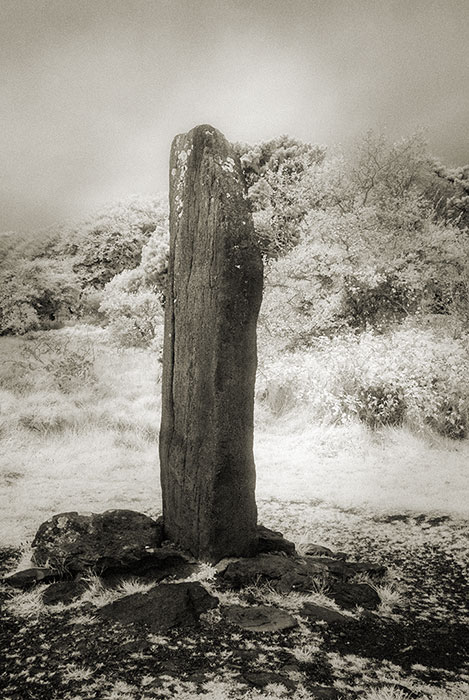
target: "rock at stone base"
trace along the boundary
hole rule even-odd
[[[348,562],[334,558],[329,558],[324,556],[314,557],[307,556],[308,562],[317,564],[317,565],[325,567],[333,576],[339,577],[345,580],[352,577],[356,574],[355,570],[350,566]]]
[[[102,575],[106,585],[114,586],[137,577],[144,582],[149,583],[153,582],[157,583],[169,577],[174,577],[182,579],[188,577],[196,571],[198,567],[197,563],[183,554],[168,548],[162,548],[160,549],[155,549],[153,553],[133,565],[130,570],[107,570]]]
[[[147,626],[152,632],[163,632],[174,627],[190,626],[196,624],[200,615],[218,605],[218,599],[210,595],[200,583],[196,582],[165,584],[160,584],[146,593],[138,593],[127,596],[101,608],[96,613],[101,617],[126,624],[141,624]]]
[[[61,603],[68,604],[76,600],[83,594],[87,587],[82,581],[63,581],[62,582],[52,583],[44,592],[42,596],[42,600],[45,605],[53,605]]]
[[[273,684],[281,684],[289,690],[295,690],[297,686],[295,682],[287,678],[280,674],[266,671],[259,671],[257,672],[249,672],[243,673],[243,678],[252,685],[258,688],[264,688],[268,685]]]
[[[360,606],[366,609],[371,610],[377,609],[381,602],[379,596],[373,587],[367,584],[349,583],[336,583],[327,594],[340,606],[346,609],[352,609],[356,606]]]
[[[278,581],[272,583],[272,587],[280,593],[287,594],[294,591],[308,593],[315,589],[315,582],[318,582],[318,577],[322,577],[325,573],[321,572],[314,577],[312,576],[310,571],[293,570],[283,575]]]
[[[295,544],[283,537],[282,533],[270,529],[262,525],[258,525],[257,530],[258,539],[257,542],[257,553],[264,553],[282,551],[290,555],[295,555]]]
[[[2,581],[10,586],[24,590],[26,590],[37,584],[42,584],[57,580],[57,575],[51,570],[47,568],[29,568],[15,573],[3,578]]]
[[[258,606],[246,607],[237,605],[233,605],[225,610],[225,616],[228,622],[248,631],[259,632],[273,632],[290,629],[295,627],[299,624],[294,617],[284,611],[274,607],[264,606]]]
[[[230,563],[221,575],[236,589],[262,580],[274,582],[274,586],[281,592],[287,593],[294,589],[306,591],[314,589],[315,583],[314,579],[328,574],[327,566],[317,563],[295,559],[278,554],[262,554],[255,557],[242,559]]]
[[[330,608],[320,606],[310,602],[307,602],[302,605],[301,613],[309,619],[313,620],[330,622],[341,622],[345,623],[349,622],[351,618],[345,616],[339,612]]]
[[[160,547],[163,537],[163,526],[160,520],[156,521],[141,513],[128,510],[111,510],[101,514],[83,514],[72,512],[55,515],[39,527],[32,544],[34,550],[33,561],[40,566],[47,563],[54,568],[72,573],[82,572],[90,568],[100,574],[109,569],[125,569],[151,554],[154,549]]]

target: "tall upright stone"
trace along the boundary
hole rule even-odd
[[[175,138],[172,145],[170,167],[170,255],[165,317],[162,414],[160,437],[160,454],[164,528],[167,537],[200,559],[215,561],[225,556],[249,554],[256,538],[255,469],[253,455],[253,412],[256,363],[256,323],[262,296],[262,258],[256,243],[239,160],[223,135],[211,126],[203,125]]]

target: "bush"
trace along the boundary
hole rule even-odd
[[[429,426],[439,433],[456,439],[466,436],[469,423],[469,335],[461,334],[459,338],[452,338],[437,329],[405,327],[386,334],[378,334],[368,331],[357,335],[351,334],[327,338],[317,338],[310,350],[285,353],[280,358],[268,359],[260,366],[257,382],[257,400],[267,406],[274,415],[293,408],[307,412],[313,422],[344,422],[357,418],[374,428],[384,425],[399,425],[404,423],[419,431],[427,431]]]
[[[91,341],[79,340],[71,336],[61,336],[51,332],[30,336],[22,346],[18,360],[16,364],[35,374],[37,379],[41,375],[45,376],[47,380],[51,379],[55,387],[66,393],[73,390],[79,385],[96,381],[94,369],[95,361],[94,347]]]
[[[406,407],[404,399],[401,390],[393,386],[381,384],[375,384],[370,386],[362,387],[358,392],[357,412],[359,419],[369,427],[373,429],[386,425],[398,426],[403,423]]]
[[[416,291],[407,287],[395,275],[387,273],[378,276],[373,285],[353,276],[347,277],[344,281],[342,307],[341,313],[344,320],[350,327],[363,330],[369,327],[379,330],[384,330],[392,323],[401,320],[417,308],[417,296]]]
[[[9,334],[23,334],[29,331],[48,328],[52,325],[60,323],[60,318],[70,316],[79,296],[79,286],[74,274],[66,264],[44,259],[32,260],[34,261],[21,260],[11,264],[0,276],[0,335]]]
[[[161,295],[147,289],[143,283],[143,272],[140,268],[135,270],[128,270],[115,277],[105,288],[99,311],[105,315],[111,335],[115,342],[122,347],[137,347],[144,348],[155,344],[158,348],[162,343],[163,323],[162,300]]]
[[[428,418],[429,425],[441,435],[453,439],[463,439],[468,436],[469,424],[469,396],[463,396],[458,392],[454,391],[452,395],[440,399],[436,407],[436,413]]]
[[[60,252],[72,257],[74,271],[81,280],[82,287],[92,287],[100,290],[116,275],[127,269],[133,269],[139,266],[142,258],[142,249],[152,236],[167,237],[168,217],[167,197],[160,196],[152,199],[134,198],[106,207],[62,236]]]

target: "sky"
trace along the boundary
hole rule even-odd
[[[313,143],[348,147],[369,129],[386,130],[391,140],[406,136],[424,127],[430,151],[448,166],[469,163],[469,0],[0,0],[0,231],[32,232],[64,221],[82,218],[102,206],[137,193],[146,196],[168,189],[168,159],[172,137],[201,123],[209,123],[221,130],[229,140],[253,143],[285,134]]]

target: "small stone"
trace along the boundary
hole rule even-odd
[[[377,609],[381,602],[379,596],[373,587],[367,584],[347,583],[335,583],[328,594],[339,606],[348,609],[353,609],[356,605],[370,610]]]
[[[334,622],[349,622],[350,618],[335,610],[309,602],[303,604],[301,611],[303,615],[310,619],[318,621],[325,621],[329,623]]]
[[[25,590],[30,588],[35,585],[45,583],[56,580],[59,577],[57,573],[48,568],[40,567],[35,567],[23,570],[22,570],[3,578],[3,582],[13,587]]]
[[[264,606],[256,606],[248,607],[236,605],[232,605],[225,610],[225,618],[231,623],[246,630],[256,632],[273,632],[295,628],[298,624],[295,618],[284,611],[274,607]]]
[[[333,551],[326,547],[312,543],[307,544],[302,546],[302,551],[304,555],[318,557],[334,557]]]
[[[258,537],[257,544],[257,553],[264,553],[282,551],[290,555],[295,555],[295,544],[283,537],[282,533],[270,529],[262,525],[258,525],[257,530]]]
[[[195,582],[187,583],[161,584],[145,593],[138,593],[127,596],[101,608],[96,613],[101,617],[120,622],[124,624],[141,624],[148,627],[152,632],[162,632],[175,627],[191,626],[196,624],[200,615],[218,605],[218,599],[210,595],[200,583]]]

